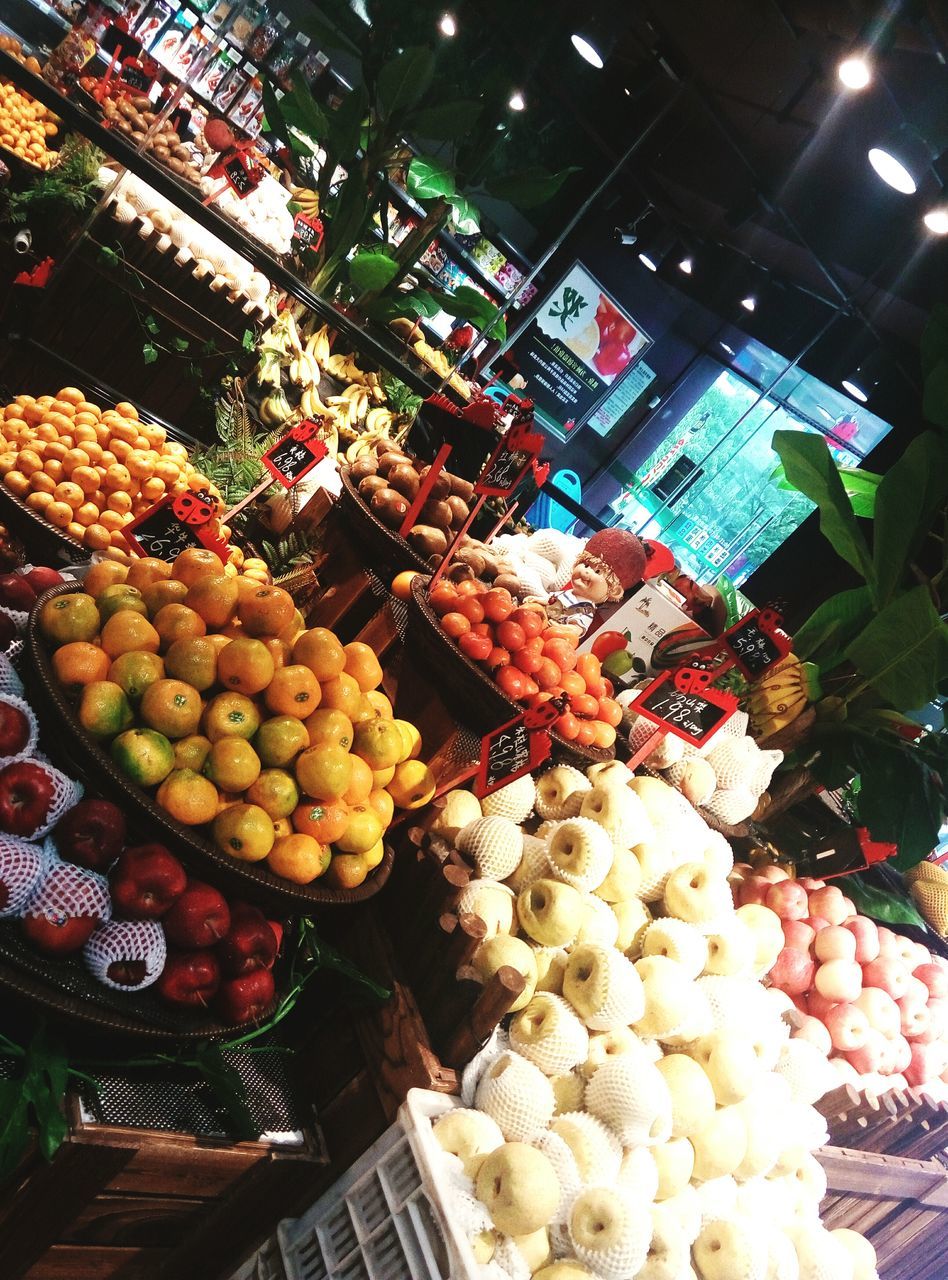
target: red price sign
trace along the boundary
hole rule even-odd
[[[474,487],[474,493],[486,496],[510,496],[517,488],[526,474],[535,464],[544,442],[543,435],[529,431],[527,423],[516,423],[510,428],[492,453]]]
[[[782,617],[774,608],[754,609],[723,633],[720,640],[747,679],[758,678],[782,660],[791,650],[791,638],[781,629]]]
[[[122,533],[131,550],[141,556],[171,561],[184,550],[195,547],[202,547],[213,551],[225,561],[227,553],[227,544],[216,534],[205,528],[213,513],[212,507],[199,495],[183,494],[174,496],[167,495],[133,521],[123,528]]]
[[[480,762],[474,785],[475,794],[481,798],[535,769],[549,757],[551,749],[549,729],[561,711],[549,701],[537,708],[520,714],[482,738]]]
[[[673,671],[666,672],[645,689],[630,705],[632,710],[652,721],[661,728],[697,746],[703,745],[737,710],[738,702],[734,695],[711,687],[714,672],[689,668],[679,668]]]
[[[264,454],[262,460],[274,479],[287,488],[291,488],[319,462],[328,454],[327,445],[318,437],[319,426],[311,420],[306,420],[295,427]]]
[[[297,241],[299,249],[310,249],[317,252],[320,248],[324,238],[324,225],[320,217],[311,217],[298,211],[294,219],[293,238]]]

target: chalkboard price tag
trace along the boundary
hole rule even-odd
[[[151,92],[154,82],[154,77],[134,58],[128,58],[123,63],[120,78],[121,82],[137,92],[147,95]]]
[[[664,673],[643,691],[631,704],[631,709],[667,731],[697,746],[703,745],[736,711],[738,703],[733,694],[711,687],[714,672],[686,668],[678,669]]]
[[[517,488],[538,457],[543,445],[543,435],[530,431],[526,423],[515,423],[501,440],[488,460],[483,471],[474,486],[474,492],[481,495],[509,497]]]
[[[524,712],[482,738],[480,762],[474,786],[475,795],[482,798],[519,777],[536,769],[550,755],[551,747],[549,728],[560,712],[548,702],[535,710]]]
[[[319,427],[314,421],[306,420],[295,427],[264,454],[262,460],[274,479],[287,488],[291,488],[320,461],[327,456],[328,450],[326,444],[318,438]]]
[[[324,225],[321,219],[297,212],[294,219],[293,237],[296,242],[297,251],[309,249],[316,251],[320,250],[324,237]]]
[[[226,557],[226,544],[205,527],[212,513],[208,504],[196,496],[184,494],[173,497],[167,495],[122,530],[123,534],[132,551],[141,556],[152,557],[169,562],[184,550],[202,546]]]
[[[781,629],[782,618],[777,610],[770,608],[752,610],[724,633],[720,639],[745,677],[752,680],[762,675],[779,662],[790,652],[791,640]]]
[[[223,157],[219,163],[224,177],[238,198],[243,199],[253,191],[258,186],[262,176],[262,169],[251,161],[242,151],[238,150]]]

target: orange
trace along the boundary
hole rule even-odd
[[[269,868],[276,874],[297,884],[307,884],[324,874],[330,865],[331,851],[310,836],[297,833],[276,839],[268,857]]]
[[[340,889],[353,889],[359,887],[366,879],[371,869],[365,855],[353,854],[335,854],[332,858],[326,877],[327,881],[332,887]]]
[[[83,687],[95,681],[102,681],[107,678],[109,669],[109,658],[98,646],[82,641],[76,641],[64,645],[55,651],[52,658],[52,665],[56,677],[68,692],[76,693]]]
[[[433,799],[436,788],[436,778],[424,762],[412,759],[403,761],[396,765],[393,777],[386,787],[398,808],[411,810],[423,807]]]
[[[200,616],[210,629],[218,630],[230,623],[237,614],[238,592],[235,580],[221,573],[204,575],[189,587],[185,603]]]
[[[142,696],[139,713],[145,724],[172,740],[196,733],[202,715],[203,705],[199,694],[195,689],[179,680],[164,678],[151,683]]]
[[[375,708],[372,703],[368,700],[367,694],[361,693],[357,707],[352,715],[354,725],[367,721],[382,718],[378,716]]]
[[[391,702],[387,696],[377,689],[369,690],[365,695],[366,699],[373,708],[377,716],[388,719],[394,718],[394,710]]]
[[[75,521],[85,529],[97,523],[99,518],[99,511],[95,504],[90,501],[81,505],[75,512]]]
[[[384,830],[381,820],[375,810],[366,804],[349,805],[349,817],[345,831],[335,842],[335,847],[343,853],[354,854],[365,854],[381,840]]]
[[[320,707],[307,718],[305,725],[309,739],[309,745],[314,747],[326,743],[331,743],[342,746],[347,752],[351,747],[354,735],[354,729],[351,721],[342,711]]]
[[[254,746],[265,767],[279,767],[290,764],[299,753],[310,745],[308,732],[305,725],[298,718],[288,715],[283,715],[264,720],[254,738]]]
[[[251,592],[242,595],[238,609],[238,615],[242,624],[249,635],[256,636],[268,635],[275,636],[291,623],[296,611],[292,597],[284,589],[274,586],[261,586]]]
[[[218,798],[216,789],[213,784],[190,768],[175,768],[159,786],[155,799],[176,821],[188,826],[200,825],[210,822],[215,818],[218,808]]]
[[[298,636],[305,628],[305,623],[302,615],[298,609],[295,609],[291,622],[278,633],[278,638],[291,648]]]
[[[352,770],[351,779],[343,798],[350,806],[366,803],[374,785],[374,780],[372,771],[366,762],[357,756],[350,755]]]
[[[174,762],[174,754],[170,741],[159,733],[150,729],[137,728],[126,731],[113,740],[111,747],[112,758],[125,775],[142,787],[156,786],[171,772]]]
[[[140,592],[132,587],[128,586],[127,581],[103,588],[96,601],[100,619],[103,626],[113,615],[121,610],[129,610],[137,613],[144,617],[147,616],[147,609]]]
[[[141,557],[134,560],[129,568],[127,582],[131,585],[144,592],[144,588],[159,581],[170,579],[171,573],[171,565],[155,557]]]
[[[410,570],[401,572],[396,576],[391,585],[392,594],[398,599],[406,601],[409,599],[411,592],[411,583],[413,578],[417,576],[418,572]]]
[[[203,732],[213,743],[219,738],[227,736],[239,736],[250,740],[260,726],[260,715],[254,703],[242,693],[228,692],[215,696],[206,707],[203,719]]]
[[[248,695],[256,694],[267,688],[274,675],[274,663],[271,654],[259,639],[239,638],[231,641],[219,654],[217,669],[218,680],[222,685]]]
[[[322,692],[321,707],[341,711],[353,722],[364,718],[362,706],[362,693],[356,680],[349,675],[342,673],[334,678],[321,683]]]
[[[275,841],[272,821],[263,809],[256,805],[238,803],[227,808],[216,817],[213,826],[213,837],[219,848],[239,860],[255,862],[267,857]]]
[[[118,490],[113,492],[109,493],[106,503],[107,510],[114,512],[120,515],[126,515],[131,511],[133,503],[130,494],[123,490]]]
[[[275,670],[279,670],[287,664],[288,659],[291,655],[291,647],[279,638],[274,636],[260,638],[265,645],[273,658]]]
[[[39,512],[44,512],[48,506],[52,504],[53,500],[51,494],[39,491],[35,491],[28,494],[25,499],[25,502],[28,507]]]
[[[154,616],[153,624],[160,637],[162,650],[167,650],[176,641],[186,638],[203,637],[206,632],[205,622],[196,612],[185,604],[177,603],[163,605]]]
[[[99,478],[98,473],[92,466],[87,467],[77,467],[72,473],[71,480],[73,485],[78,486],[87,497],[97,492],[99,485]]]
[[[46,517],[48,521],[58,528],[65,529],[68,524],[72,522],[72,508],[66,503],[55,499],[46,509]],[[12,482],[17,473],[11,471],[4,478],[6,484],[16,496],[24,497],[24,493],[18,492],[19,484]],[[24,483],[29,487],[29,481],[24,479]]]
[[[187,594],[187,587],[182,583],[176,580],[162,580],[158,579],[140,588],[144,600],[150,616],[154,617],[163,606],[170,603],[183,603]],[[129,573],[136,562],[129,567]]]
[[[321,698],[321,688],[312,671],[302,664],[294,664],[277,669],[264,693],[264,700],[269,710],[277,714],[284,714],[297,717],[302,720],[309,716],[318,706]]]
[[[203,770],[206,776],[221,789],[233,793],[242,793],[257,780],[261,772],[261,763],[249,741],[242,737],[224,736],[216,740],[212,745]]]
[[[309,835],[321,843],[329,844],[338,838],[345,830],[348,823],[348,807],[343,800],[318,801],[307,797],[297,807],[292,816],[292,825],[297,832]]]
[[[385,855],[385,844],[381,837],[372,847],[361,855],[363,861],[370,870],[378,866],[382,861]]]
[[[366,802],[371,809],[375,812],[382,822],[383,828],[387,829],[391,822],[394,815],[394,801],[389,792],[381,788],[371,790]]]
[[[99,680],[87,684],[83,690],[78,713],[79,722],[87,733],[97,738],[111,739],[131,726],[134,721],[132,709],[123,691],[118,685],[106,680]]]
[[[294,834],[292,824],[288,818],[281,818],[273,820],[273,827],[275,840],[278,840],[286,836]]]
[[[201,635],[191,635],[175,639],[168,648],[165,654],[165,666],[170,676],[183,681],[203,693],[216,682],[217,650],[212,638]],[[168,608],[185,606],[164,606]]]
[[[122,609],[111,616],[102,628],[101,643],[104,650],[113,658],[133,650],[141,650],[157,653],[160,647],[160,638],[157,631],[147,619],[130,609]]]
[[[190,587],[202,577],[208,574],[218,575],[222,573],[223,565],[219,557],[213,552],[204,548],[189,548],[177,556],[172,567],[172,576]],[[158,474],[162,474],[159,469]]]
[[[282,769],[267,769],[262,771],[246,791],[246,798],[248,802],[259,805],[274,819],[286,818],[293,812],[300,800],[299,790],[293,776]]]
[[[353,770],[351,757],[344,748],[328,743],[315,748],[310,748],[300,754],[295,763],[295,775],[303,794],[324,800],[338,799],[344,796],[350,785]]]
[[[108,678],[119,685],[133,703],[137,703],[152,683],[165,677],[165,669],[161,659],[156,653],[131,650],[114,659],[109,667]]]
[[[91,641],[97,637],[99,630],[99,615],[93,598],[83,592],[61,594],[48,600],[41,607],[38,617],[39,627],[44,637],[57,647],[72,641]]]
[[[207,738],[199,734],[190,734],[174,742],[174,756],[176,768],[198,771],[202,770],[212,745]]]
[[[303,631],[295,640],[292,653],[294,662],[302,663],[310,668],[321,683],[331,680],[341,675],[345,667],[346,655],[342,645],[332,632],[324,628],[317,628]]]
[[[344,645],[345,659],[345,672],[355,679],[361,691],[365,693],[378,687],[383,677],[382,669],[374,652],[370,646],[357,640]]]

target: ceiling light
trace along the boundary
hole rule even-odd
[[[872,66],[864,54],[853,54],[842,60],[837,67],[837,74],[839,79],[844,86],[855,91],[859,91],[865,88],[872,82]]]
[[[575,49],[585,61],[597,69],[602,69],[604,65],[604,59],[594,44],[580,33],[573,33],[570,38]]]
[[[443,35],[450,38],[456,35],[457,31],[457,24],[454,15],[450,13],[446,13],[442,15],[437,27]]]
[[[861,403],[866,403],[868,399],[868,392],[861,387],[854,379],[858,377],[858,370],[857,374],[853,375],[853,379],[843,379],[841,385],[846,392]]]
[[[512,94],[508,102],[508,107],[514,111],[524,111],[526,103],[522,93],[518,90]]]
[[[889,185],[901,193],[910,195],[915,193],[926,172],[930,168],[932,159],[930,149],[916,130],[904,124],[868,150],[868,158],[875,172]]]
[[[678,263],[679,270],[688,275],[693,274],[694,264],[694,258],[689,254],[684,255]]]
[[[638,234],[634,224],[624,228],[617,226],[614,230],[614,235],[617,242],[624,246],[630,246],[635,244],[638,238]]]
[[[674,238],[670,231],[661,228],[648,237],[637,255],[640,262],[650,271],[656,272],[671,252],[674,246]]]
[[[866,404],[878,384],[882,357],[878,350],[862,360],[856,370],[841,379],[841,386],[846,392],[861,404]]]
[[[733,357],[735,354],[734,350],[728,344],[723,341],[720,341],[719,346],[729,355]]]
[[[610,54],[615,43],[615,37],[609,24],[601,18],[592,18],[571,34],[571,44],[583,59],[596,69],[602,69]]]
[[[941,206],[930,210],[924,215],[923,220],[924,224],[929,231],[937,235],[943,235],[948,234],[948,206]]]
[[[748,293],[740,300],[740,306],[749,312],[755,312],[757,305],[757,296],[753,293]]]

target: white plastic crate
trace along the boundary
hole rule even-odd
[[[394,1125],[300,1218],[279,1223],[278,1233],[287,1280],[477,1280],[478,1270],[466,1238],[454,1225],[446,1211],[439,1164],[441,1150],[431,1132],[431,1119],[461,1104],[448,1095],[411,1089]]]
[[[284,1266],[278,1237],[274,1234],[231,1276],[230,1280],[287,1280],[287,1274]]]

